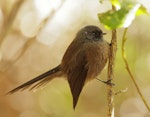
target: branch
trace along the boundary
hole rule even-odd
[[[48,16],[43,19],[37,28],[35,36],[34,36],[29,39],[28,40],[22,47],[21,50],[20,54],[18,55],[12,63],[11,65],[10,63],[7,69],[5,71],[9,70],[11,67],[9,67],[13,65],[23,56],[21,55],[25,55],[24,54],[29,47],[34,43],[35,39],[38,35],[38,33],[39,35],[42,30],[43,30],[43,26],[44,28],[47,24],[55,15],[60,9],[63,5],[64,1],[62,1],[60,5],[56,10],[52,10]],[[12,13],[11,15],[13,16]],[[13,23],[12,20],[11,22]],[[15,54],[14,56],[16,56]]]
[[[10,30],[11,27],[18,13],[21,6],[24,2],[26,0],[20,0],[16,1],[16,2],[13,6],[8,16],[4,22],[2,29],[3,29],[1,33],[0,34],[0,45],[1,45],[4,39],[7,35]]]
[[[107,80],[110,81],[110,84],[113,82],[111,82],[114,78],[114,74],[113,76],[114,72],[114,68],[116,55],[117,41],[116,34],[116,30],[113,30],[112,33],[112,37],[110,49],[110,53],[108,67],[108,76]],[[108,117],[114,117],[114,96],[113,85],[108,85],[107,85],[107,94],[108,108]]]
[[[132,73],[129,66],[128,62],[126,58],[125,49],[125,43],[127,39],[126,37],[127,29],[127,27],[124,31],[124,33],[122,39],[122,57],[126,66],[127,71],[130,76],[130,77],[134,84],[136,89],[137,89],[137,91],[140,96],[140,97],[142,100],[144,104],[148,110],[149,111],[150,111],[150,107],[148,106],[147,102],[144,97],[140,90],[139,86],[138,86]]]
[[[112,36],[110,49],[110,53],[108,65],[108,73],[107,80],[111,83],[109,84],[113,84],[112,81],[114,78],[114,68],[116,55],[117,47],[117,40],[116,29],[114,30],[112,30]],[[107,85],[107,99],[108,109],[107,111],[108,117],[114,117],[114,108],[115,110],[114,105],[114,97],[115,93],[114,95],[113,85]],[[114,6],[112,4],[112,10],[114,11],[116,10]]]

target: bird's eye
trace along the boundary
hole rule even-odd
[[[86,35],[87,39],[91,40],[99,37],[99,33],[98,33],[94,31],[92,32],[87,32]]]
[[[96,32],[91,32],[90,35],[95,36],[96,36]]]

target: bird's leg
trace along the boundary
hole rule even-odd
[[[110,79],[106,81],[102,80],[98,78],[96,78],[97,80],[102,82],[108,85],[113,86],[116,84],[112,83],[112,79]]]

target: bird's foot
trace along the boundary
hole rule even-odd
[[[106,80],[108,81],[104,81],[100,79],[96,78],[98,80],[110,86],[114,86],[116,84],[112,83],[112,79]]]

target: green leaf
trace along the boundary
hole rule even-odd
[[[137,16],[145,14],[148,14],[147,10],[142,4],[138,10],[137,9],[136,16]]]
[[[135,17],[137,12],[141,5],[140,4],[126,1],[125,1],[121,3],[120,8],[120,9],[115,11],[111,10],[104,13],[102,13],[98,14],[98,17],[101,23],[105,25],[104,26],[108,29],[112,29],[111,30],[113,29],[125,27],[125,28],[129,26],[131,24]],[[114,3],[112,4],[117,4],[118,0],[110,0]],[[143,11],[145,10],[140,10]]]

